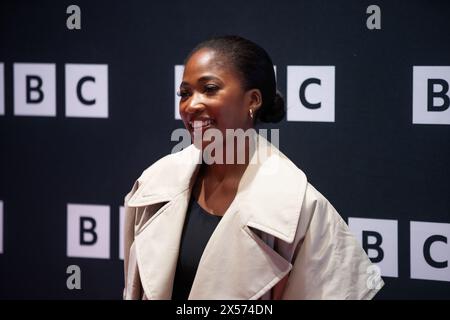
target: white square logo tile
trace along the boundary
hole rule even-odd
[[[420,279],[446,281],[450,281],[450,224],[446,223],[440,223],[422,222],[410,221],[410,247],[411,269],[411,278],[416,279]]]
[[[55,64],[37,63],[14,63],[14,115],[19,116],[56,116],[56,68]]]
[[[65,64],[65,83],[66,117],[97,118],[108,118],[108,65],[104,64]]]
[[[376,264],[380,269],[382,276],[394,277],[398,277],[398,224],[397,220],[358,218],[352,218],[348,217],[348,227],[355,236],[374,264]]]
[[[287,66],[287,121],[331,122],[335,122],[335,66]]]
[[[99,258],[110,259],[110,207],[103,205],[67,204],[67,257]]]
[[[450,94],[449,90],[450,78],[450,66],[413,66],[413,124],[450,124]]]

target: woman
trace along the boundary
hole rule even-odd
[[[272,61],[264,49],[252,42],[238,36],[221,36],[203,42],[193,49],[186,59],[183,80],[178,92],[180,98],[180,115],[194,143],[183,150],[164,157],[145,170],[125,199],[125,299],[371,299],[384,283],[377,273],[374,277],[372,264],[332,205],[307,180],[305,174],[275,147],[259,134],[251,134],[238,147],[227,149],[238,139],[229,132],[251,132],[257,122],[279,122],[285,114],[283,97],[277,92]],[[222,134],[223,140],[208,136],[210,132]],[[207,149],[215,142],[214,152]],[[242,154],[245,161],[237,161]]]

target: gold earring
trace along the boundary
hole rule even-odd
[[[250,108],[249,111],[251,119],[253,119],[253,109]]]

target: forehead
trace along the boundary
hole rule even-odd
[[[203,48],[196,52],[190,57],[185,66],[182,85],[187,85],[191,84],[193,85],[198,82],[208,80],[214,77],[224,82],[231,81],[236,81],[238,80],[231,66],[227,65],[224,58],[214,50],[206,48]]]

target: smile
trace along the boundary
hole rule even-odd
[[[209,119],[207,120],[201,120],[189,121],[189,125],[192,129],[196,129],[205,128],[211,126],[213,123],[214,125],[214,120]]]

